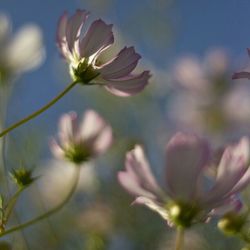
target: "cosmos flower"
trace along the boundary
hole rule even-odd
[[[43,42],[42,33],[39,27],[33,24],[28,24],[24,26],[15,34],[11,37],[11,25],[10,21],[6,15],[0,13],[0,75],[2,79],[6,77],[13,76],[33,69],[37,67],[41,64],[43,60],[45,55],[45,51],[43,46]]]
[[[59,140],[58,144],[55,139],[52,139],[51,144],[51,149],[53,153],[57,158],[69,161],[75,164],[79,165],[100,154],[106,151],[110,146],[112,142],[112,129],[96,112],[92,110],[88,110],[84,115],[80,125],[77,124],[77,115],[74,111],[63,115],[62,116],[59,122],[59,130],[58,134]]]
[[[116,95],[121,96],[130,96],[138,93],[143,90],[148,83],[150,76],[149,71],[144,71],[138,74],[134,74],[132,73],[141,57],[138,53],[136,53],[133,47],[124,47],[117,55],[117,56],[105,63],[101,62],[100,56],[102,52],[111,46],[114,42],[114,38],[111,24],[109,25],[100,19],[94,21],[83,35],[82,30],[89,15],[89,12],[82,10],[77,10],[73,16],[69,17],[67,13],[63,14],[59,21],[57,32],[57,44],[62,55],[68,62],[69,64],[70,73],[73,79],[84,84],[94,84],[103,85],[107,90]]]
[[[247,138],[242,138],[238,144],[229,146],[225,149],[217,169],[217,174],[213,184],[207,187],[204,172],[208,167],[210,163],[210,149],[206,141],[196,136],[181,133],[177,133],[171,139],[166,148],[166,180],[164,188],[160,188],[152,174],[143,150],[141,146],[137,145],[134,150],[130,151],[127,155],[125,164],[126,170],[118,173],[118,178],[121,185],[130,193],[136,197],[134,203],[138,204],[142,204],[159,213],[171,225],[184,227],[188,227],[195,223],[204,221],[217,211],[222,210],[226,207],[233,210],[239,210],[241,204],[235,195],[244,188],[250,182],[249,153],[249,142]]]

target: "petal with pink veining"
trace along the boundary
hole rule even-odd
[[[79,45],[80,49],[80,53],[81,57],[89,57],[94,54],[101,50],[102,50],[110,46],[114,41],[114,39],[112,29],[112,25],[108,25],[100,19],[93,22],[81,41]]]
[[[126,47],[120,51],[116,57],[107,63],[101,66],[99,70],[101,74],[104,79],[114,79],[124,77],[128,75],[133,71],[136,66],[138,62],[138,60],[142,57],[137,53],[136,53],[133,47],[128,48]]]
[[[75,14],[69,18],[66,29],[66,37],[69,49],[72,53],[74,49],[78,49],[76,47],[76,45],[78,45],[81,29],[85,22],[88,17],[89,14],[90,13],[84,10],[77,10]]]
[[[110,92],[118,96],[122,96],[125,97],[134,95],[140,92],[145,88],[148,83],[148,81],[151,76],[148,70],[141,73],[142,74],[134,75],[122,78],[114,79],[107,80],[107,82],[105,88]]]

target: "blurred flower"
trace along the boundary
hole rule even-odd
[[[72,163],[54,159],[42,164],[41,168],[41,172],[40,174],[41,178],[37,181],[40,191],[45,199],[47,204],[51,206],[58,204],[62,198],[62,194],[67,193],[69,188],[67,184],[67,179],[70,184],[71,177],[74,173],[74,168],[72,167]],[[84,191],[85,194],[91,194],[91,195],[97,191],[99,185],[97,176],[96,171],[92,163],[88,162],[89,163],[85,163],[84,168],[81,168],[80,177],[77,188],[77,191]]]
[[[230,111],[231,107],[234,106],[234,109],[239,109],[237,103],[233,104],[235,99],[240,98],[239,94],[240,85],[234,86],[231,81],[230,64],[229,58],[225,52],[217,49],[210,52],[206,55],[203,61],[201,61],[193,57],[188,57],[180,59],[175,66],[172,75],[174,84],[174,92],[170,100],[168,107],[168,112],[172,121],[181,127],[189,128],[195,131],[211,135],[212,134],[220,137],[225,135],[228,132],[232,134],[234,128],[240,124],[249,127],[248,110],[242,109],[236,112]],[[244,102],[240,105],[244,107],[247,100],[246,93],[242,98]]]
[[[51,149],[54,154],[57,158],[62,159],[69,161],[78,165],[83,163],[96,156],[106,151],[110,146],[112,142],[112,128],[103,119],[99,114],[92,110],[89,110],[85,112],[84,116],[80,125],[78,127],[77,120],[77,114],[74,112],[67,113],[62,116],[59,122],[59,132],[58,134],[60,143],[58,144],[56,140],[52,139],[51,144]]]
[[[82,10],[77,10],[73,17],[68,18],[67,12],[63,14],[59,21],[57,33],[57,43],[63,57],[68,61],[71,75],[73,79],[85,84],[96,84],[105,86],[107,90],[116,95],[123,96],[128,96],[136,94],[143,90],[148,83],[150,76],[149,71],[145,71],[139,74],[132,74],[141,56],[135,52],[133,47],[123,48],[116,56],[106,63],[100,61],[100,54],[114,43],[114,38],[112,30],[112,25],[108,25],[100,19],[93,22],[90,26],[86,33],[82,37],[82,29],[89,15],[89,12]]]
[[[246,79],[250,79],[250,72],[246,71],[239,71],[241,72],[237,72],[233,74],[232,79],[243,79],[241,78]],[[248,47],[247,51],[249,56],[250,56],[250,50]]]
[[[45,51],[43,45],[42,33],[39,27],[33,24],[24,25],[12,38],[10,33],[11,27],[10,21],[5,14],[0,13],[0,75],[2,79],[9,76],[14,76],[37,67],[41,64],[43,60],[45,55]]]
[[[242,138],[238,144],[226,147],[219,164],[216,177],[212,186],[206,190],[204,179],[204,172],[210,163],[211,158],[210,149],[206,141],[196,136],[180,133],[176,133],[167,145],[166,154],[166,183],[164,192],[157,184],[150,170],[150,168],[141,146],[137,145],[134,150],[130,151],[127,155],[125,165],[127,170],[118,174],[119,181],[124,188],[136,197],[135,203],[145,205],[159,213],[170,224],[183,227],[188,227],[197,222],[204,221],[211,215],[219,213],[219,209],[228,208],[226,209],[237,210],[241,207],[239,199],[236,198],[236,194],[240,191],[250,182],[249,153],[249,142],[247,138]]]
[[[202,250],[207,249],[208,245],[204,237],[196,232],[191,230],[187,230],[185,233],[184,238],[184,243],[182,249],[185,250],[190,250],[188,249],[197,250]],[[160,241],[160,246],[158,250],[173,249],[174,249],[175,246],[176,236],[177,235],[173,234],[168,237],[165,237],[161,243]]]
[[[113,229],[113,216],[112,209],[106,204],[102,203],[98,201],[97,203],[91,204],[86,208],[84,210],[77,219],[76,223],[86,232],[89,233],[94,233],[100,235],[107,235],[111,233]]]

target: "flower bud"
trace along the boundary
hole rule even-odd
[[[28,170],[23,167],[21,167],[17,169],[13,169],[11,173],[10,174],[12,178],[13,181],[21,188],[23,188],[28,186],[37,178],[32,177],[32,170]]]
[[[231,236],[235,235],[241,232],[242,229],[245,223],[245,216],[238,214],[235,212],[230,212],[226,214],[219,220],[219,221],[217,225],[220,230],[225,234]]]

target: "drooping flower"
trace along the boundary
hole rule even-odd
[[[250,79],[250,72],[246,71],[239,71],[241,72],[237,72],[233,74],[232,79]],[[248,48],[247,50],[249,57],[250,55],[250,48]]]
[[[11,38],[11,25],[10,21],[6,15],[0,13],[0,73],[1,79],[5,79],[6,77],[15,76],[19,74],[37,67],[41,64],[43,60],[45,55],[45,51],[43,46],[43,42],[42,33],[40,29],[37,25],[32,24],[28,24],[24,26]]]
[[[188,227],[195,223],[203,221],[228,205],[228,209],[236,210],[240,208],[240,202],[236,194],[244,188],[250,181],[249,154],[249,142],[247,138],[242,138],[238,144],[229,146],[225,149],[217,169],[217,174],[212,186],[206,188],[205,173],[210,163],[211,154],[208,143],[204,140],[194,135],[190,135],[181,133],[177,133],[172,138],[168,144],[166,150],[166,182],[164,187],[160,188],[152,174],[147,160],[142,147],[138,145],[131,151],[127,154],[125,163],[126,171],[119,172],[118,177],[120,184],[130,193],[136,197],[134,204],[143,204],[159,213],[169,224],[184,227]]]
[[[141,57],[138,53],[136,53],[133,47],[126,47],[121,50],[116,57],[105,63],[99,61],[101,53],[112,45],[114,41],[114,38],[112,30],[112,25],[109,25],[100,19],[94,21],[83,36],[82,29],[89,15],[89,12],[82,10],[77,10],[75,14],[69,18],[67,13],[63,14],[59,21],[57,32],[57,44],[62,55],[68,62],[71,75],[73,79],[85,84],[94,84],[103,85],[107,90],[116,95],[123,96],[130,96],[138,93],[143,90],[148,83],[150,76],[149,71],[144,71],[138,74],[134,74],[132,73]]]
[[[62,116],[59,122],[59,131],[58,135],[59,139],[59,143],[57,143],[55,139],[52,139],[51,144],[51,149],[54,154],[57,158],[66,160],[74,163],[78,165],[83,163],[96,156],[106,151],[110,146],[112,142],[112,130],[110,126],[104,121],[102,117],[92,110],[88,110],[84,115],[83,119],[79,125],[77,123],[77,114],[74,112],[67,113]]]

